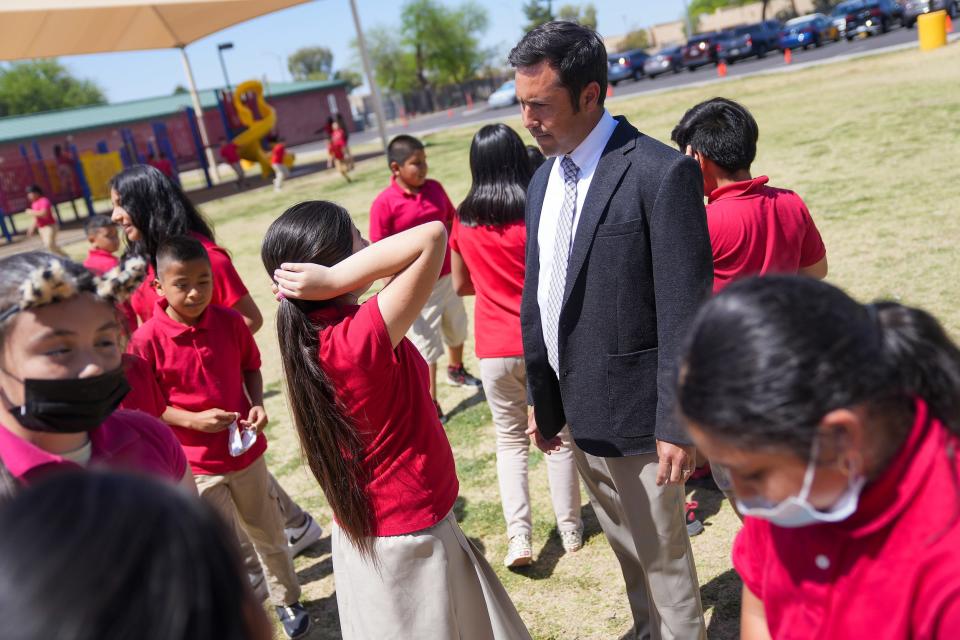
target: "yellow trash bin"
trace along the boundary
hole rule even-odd
[[[920,15],[917,19],[919,44],[921,50],[930,50],[938,48],[945,45],[947,41],[946,22],[947,12],[942,10],[934,12]]]

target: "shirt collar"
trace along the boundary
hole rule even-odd
[[[401,186],[398,183],[395,176],[391,176],[391,181],[390,185],[393,190],[400,195],[405,198],[414,199],[418,197],[423,190],[423,185],[417,193],[409,193]]]
[[[89,252],[89,256],[97,256],[104,257],[115,258],[114,254],[105,250],[96,247],[92,247]]]
[[[605,109],[599,121],[588,135],[569,155],[571,159],[580,170],[580,179],[592,175],[609,140],[618,124],[617,120]],[[555,164],[562,173],[559,161]]]
[[[186,325],[176,321],[165,312],[169,304],[166,299],[160,298],[156,303],[155,309],[152,318],[155,318],[159,329],[166,335],[173,338],[177,337],[189,331],[207,331],[209,320],[209,304],[200,318],[199,322],[194,325]]]
[[[708,203],[712,203],[718,200],[753,194],[769,181],[768,176],[761,176],[748,180],[731,183],[715,189],[709,194]]]

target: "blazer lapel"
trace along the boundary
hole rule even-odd
[[[618,117],[619,122],[602,154],[589,188],[580,216],[568,264],[562,309],[567,303],[573,287],[586,260],[596,229],[609,201],[621,179],[631,163],[626,154],[636,146],[636,130],[623,117]]]

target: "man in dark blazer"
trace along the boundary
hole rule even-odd
[[[701,173],[695,161],[641,133],[622,117],[614,119],[604,108],[608,56],[596,32],[571,22],[550,22],[527,33],[510,54],[523,121],[546,155],[554,157],[538,170],[528,188],[526,220],[528,239],[521,318],[531,409],[529,432],[540,448],[549,453],[559,446],[558,432],[569,424],[577,466],[603,529],[621,564],[638,638],[705,639],[698,583],[684,516],[684,484],[695,465],[692,443],[675,415],[674,390],[681,341],[700,304],[711,294],[712,257],[704,210]]]

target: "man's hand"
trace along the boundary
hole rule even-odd
[[[212,409],[201,412],[195,413],[191,423],[192,429],[209,433],[214,433],[222,431],[228,428],[233,422],[239,418],[239,414],[235,412],[229,412],[218,409]]]
[[[657,439],[656,444],[659,461],[656,483],[659,487],[665,484],[683,484],[694,471],[696,463],[696,451],[694,445],[682,446],[663,441]]]
[[[547,455],[560,450],[562,443],[559,435],[549,439],[545,439],[539,431],[537,425],[534,410],[530,406],[528,416],[528,426],[526,433],[540,450]]]
[[[246,420],[239,420],[238,425],[246,429],[250,429],[261,432],[268,422],[267,414],[262,406],[252,406]]]

